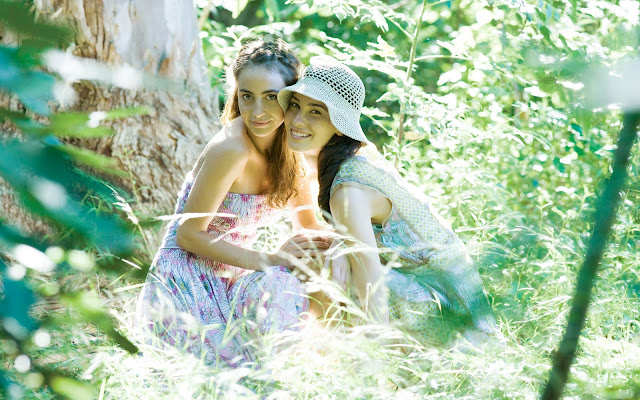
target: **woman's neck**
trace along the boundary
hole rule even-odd
[[[318,155],[316,154],[312,154],[304,153],[304,157],[311,170],[317,173],[318,167]]]
[[[255,136],[247,130],[247,134],[249,138],[256,148],[261,155],[266,155],[267,151],[271,148],[275,140],[277,130],[270,134],[262,137]]]

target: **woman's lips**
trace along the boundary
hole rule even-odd
[[[291,129],[290,132],[291,132],[291,136],[295,139],[303,139],[307,138],[311,136],[310,134]]]
[[[252,126],[256,127],[257,128],[262,128],[267,126],[268,124],[269,126],[270,121],[251,121]]]

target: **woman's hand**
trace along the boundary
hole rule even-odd
[[[276,253],[272,254],[272,265],[282,265],[286,267],[290,270],[296,268],[296,264],[301,262],[307,265],[314,263],[318,263],[322,266],[323,258],[323,252],[331,246],[332,238],[320,231],[316,231],[304,230],[293,236],[284,243]]]

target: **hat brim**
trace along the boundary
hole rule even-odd
[[[287,111],[294,92],[324,103],[329,111],[329,116],[332,123],[337,130],[344,135],[353,139],[363,142],[368,142],[368,141],[357,119],[354,120],[353,116],[349,116],[345,109],[336,106],[337,95],[332,96],[333,90],[321,87],[325,84],[315,80],[312,81],[303,77],[296,83],[280,90],[277,96],[278,101],[283,110]]]

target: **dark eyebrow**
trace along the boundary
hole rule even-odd
[[[275,89],[269,89],[262,92],[263,94],[272,93],[276,93],[276,95],[279,91]],[[246,89],[239,89],[240,92],[243,92],[253,94],[252,92]]]
[[[317,103],[310,103],[307,105],[311,106],[318,107],[323,109],[328,112],[328,111],[327,107],[323,104]],[[298,100],[294,94],[292,97],[293,101],[294,100],[298,102],[299,102],[299,98]]]

